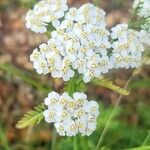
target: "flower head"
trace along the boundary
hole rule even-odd
[[[112,48],[109,41],[109,37],[110,33],[105,27],[105,12],[91,4],[87,4],[83,5],[78,9],[72,7],[65,16],[65,20],[61,22],[60,26],[57,27],[56,30],[51,33],[51,39],[49,40],[47,45],[43,44],[39,47],[41,55],[47,63],[48,72],[46,73],[50,73],[54,77],[63,78],[64,81],[68,81],[72,77],[74,76],[74,70],[77,70],[79,74],[83,74],[83,80],[86,82],[90,82],[94,78],[101,77],[103,74],[108,72],[112,68],[112,64],[108,56],[108,49]],[[34,65],[37,60],[32,59]],[[45,73],[45,71],[40,71],[40,73]],[[37,48],[36,51],[32,55],[37,52]],[[89,17],[87,20],[87,16]]]
[[[61,95],[55,92],[51,92],[45,100],[45,105],[49,106],[48,107],[43,113],[46,122],[50,123],[54,123],[54,127],[55,126],[58,133],[62,136],[74,136],[79,133],[84,136],[86,135],[88,136],[92,134],[92,133],[96,128],[96,120],[99,114],[99,105],[94,101],[89,101],[87,100],[87,96],[83,93],[79,93],[77,92],[73,94],[73,97],[70,97],[68,93],[65,92]]]
[[[146,45],[150,46],[150,32],[143,30],[141,30],[140,33],[139,37],[142,43],[146,44]]]
[[[33,31],[37,33],[45,33],[47,30],[47,28],[50,22],[53,26],[56,27],[60,25],[60,20],[64,15],[64,13],[67,9],[68,11],[67,0],[42,0],[34,6],[33,10],[29,10],[26,16],[26,26],[29,30],[29,28]]]
[[[112,27],[112,31],[111,35],[114,40],[114,41],[112,44],[112,48],[113,48],[111,56],[111,62],[113,63],[113,67],[116,68],[125,68],[127,69],[131,67],[131,68],[135,68],[139,66],[140,64],[142,53],[144,50],[143,45],[140,40],[139,37],[140,33],[136,31],[131,29],[128,29],[128,26],[124,24],[120,24],[113,28]]]

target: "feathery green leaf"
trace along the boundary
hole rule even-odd
[[[101,86],[112,90],[122,95],[129,95],[129,91],[126,90],[118,86],[113,84],[113,82],[107,79],[101,79],[97,80],[99,79],[96,79],[92,80],[92,83],[96,85],[100,85]]]
[[[43,117],[44,119],[43,112],[45,108],[44,104],[43,103],[41,104],[34,108],[35,109],[26,113],[28,114],[25,114],[23,118],[17,123],[16,127],[20,129],[23,128],[36,124],[38,124],[42,121]]]

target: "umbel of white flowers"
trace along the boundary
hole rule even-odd
[[[128,25],[126,24],[118,24],[117,26],[111,29],[112,30],[111,37],[114,41],[112,44],[112,49],[113,47],[112,54],[110,57],[110,60],[113,64],[113,68],[124,68],[128,69],[130,67],[135,68],[139,66],[141,62],[142,53],[144,50],[143,44],[141,43],[139,39],[140,33],[134,30],[130,29],[128,29]]]
[[[68,12],[66,13],[65,18],[57,28],[51,33],[51,37],[47,43],[42,44],[34,50],[29,59],[33,62],[33,66],[39,74],[46,74],[51,73],[53,78],[61,78],[65,81],[67,81],[74,76],[74,72],[76,69],[78,73],[83,75],[84,82],[90,82],[94,78],[100,78],[103,74],[108,73],[109,70],[115,68],[124,68],[128,69],[129,67],[134,68],[140,66],[141,57],[143,49],[143,46],[139,39],[139,33],[131,29],[128,29],[128,25],[124,24],[118,25],[112,29],[111,35],[108,30],[106,30],[105,16],[105,12],[103,10],[96,7],[92,4],[87,3],[83,5],[78,9],[74,8],[70,8]],[[114,41],[111,44],[112,39]]]
[[[105,12],[95,7],[91,4],[86,4],[82,6],[77,10],[76,8],[71,8],[67,14],[66,13],[66,18],[56,30],[51,33],[51,38],[48,42],[48,44],[44,44],[40,45],[39,57],[33,57],[38,55],[36,49],[31,56],[31,61],[33,61],[34,67],[38,73],[46,74],[50,72],[53,78],[63,78],[64,81],[68,81],[72,77],[74,76],[74,71],[76,68],[79,73],[84,75],[83,80],[88,83],[93,77],[99,77],[102,73],[106,73],[111,67],[112,69],[112,64],[108,61],[109,59],[107,55],[107,49],[111,47],[111,45],[108,41],[108,37],[109,33],[105,28],[105,20],[104,18]],[[44,64],[42,69],[41,64]],[[94,14],[91,17],[90,14]],[[89,16],[89,18],[86,17]]]
[[[59,26],[60,22],[60,20],[64,15],[65,11],[69,10],[68,9],[67,2],[67,0],[43,0],[41,1],[35,5],[33,10],[29,10],[26,16],[26,26],[29,30],[29,28],[33,31],[37,33],[43,33],[47,32],[47,28],[49,23],[53,23],[51,24],[55,27]]]
[[[48,108],[43,112],[44,118],[45,116],[45,121],[49,123],[54,123],[54,127],[55,126],[58,133],[62,136],[74,136],[79,133],[83,136],[87,135],[88,136],[92,134],[92,133],[96,128],[96,120],[99,114],[99,106],[96,101],[89,101],[87,100],[87,96],[83,93],[79,93],[77,92],[73,94],[73,97],[70,97],[68,93],[65,92],[61,95],[53,91],[48,94],[48,96],[45,100],[45,104]]]

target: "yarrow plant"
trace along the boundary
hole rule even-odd
[[[118,24],[110,30],[108,30],[105,20],[106,12],[90,3],[86,3],[78,8],[73,7],[69,8],[67,5],[67,0],[42,0],[34,6],[33,10],[29,10],[26,16],[26,27],[37,33],[44,33],[51,32],[49,39],[46,43],[42,43],[38,48],[34,49],[30,57],[31,62],[33,63],[33,67],[38,74],[50,74],[54,78],[60,78],[66,82],[63,95],[53,91],[49,93],[43,104],[35,108],[35,110],[28,113],[17,125],[18,129],[24,127],[38,123],[44,118],[47,123],[53,123],[59,135],[64,136],[76,136],[79,132],[83,136],[87,135],[87,136],[91,135],[96,128],[96,121],[99,114],[99,104],[95,101],[87,101],[87,95],[83,93],[85,89],[83,85],[90,82],[95,84],[97,82],[103,86],[111,89],[123,95],[128,95],[127,91],[113,85],[112,82],[104,78],[104,75],[114,69],[125,68],[123,69],[136,68],[140,66],[144,49],[144,44],[149,45],[150,41],[149,22],[150,18],[150,5],[149,0],[141,1],[136,0],[133,5],[134,11],[129,23]]]

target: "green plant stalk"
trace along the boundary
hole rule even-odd
[[[80,89],[82,86],[79,85],[83,83],[82,82],[81,78],[79,78],[76,74],[72,79],[67,82],[63,90],[63,91],[67,92],[71,97],[73,94],[73,93],[79,91],[84,89]],[[53,129],[52,143],[51,148],[53,150],[55,150],[57,134],[55,129]],[[77,136],[73,137],[73,150],[78,150],[77,143],[77,137],[75,137]]]
[[[0,124],[0,140],[1,146],[2,146],[4,150],[10,150],[9,146],[6,135],[5,134]]]
[[[95,150],[99,150],[99,149],[102,145],[103,138],[104,138],[109,127],[113,118],[114,118],[114,114],[116,114],[117,109],[123,96],[124,95],[120,95],[111,113],[108,119],[105,127],[97,144]],[[132,76],[130,77],[126,83],[126,84],[124,88],[125,89],[126,89],[133,78],[134,76],[134,72],[136,71],[134,71]]]
[[[56,150],[55,145],[56,147],[57,134],[56,130],[55,129],[54,127],[53,130],[52,141],[51,150]]]
[[[75,76],[68,82],[67,83],[64,89],[64,91],[68,92],[70,96],[73,96],[74,91],[75,92],[77,92],[84,89],[80,89],[80,84],[82,84],[82,80],[75,74]],[[77,136],[74,136],[73,139],[73,150],[78,150],[77,141]]]
[[[73,93],[76,92],[84,92],[86,89],[85,83],[82,81],[82,77],[76,74],[75,73],[74,77],[69,80],[66,84],[63,90],[64,91],[68,93],[69,93],[70,96],[73,96]]]
[[[110,114],[106,123],[106,125],[104,129],[98,142],[96,146],[95,150],[99,150],[100,146],[101,147],[103,139],[104,138],[109,127],[113,118],[114,118],[114,114],[116,113],[118,107],[123,96],[124,95],[120,95],[111,113]],[[143,56],[143,58],[141,62],[141,66],[137,69],[134,70],[132,75],[128,80],[126,83],[125,87],[124,88],[124,89],[128,89],[127,88],[129,84],[132,80],[139,72],[140,68],[141,68],[145,61],[145,56]]]
[[[73,150],[78,150],[77,143],[77,136],[74,136],[73,139]]]
[[[148,144],[150,144],[150,143],[148,143],[150,139],[150,131],[148,131],[148,134],[143,143],[142,146],[144,146]]]
[[[68,93],[72,98],[73,94],[73,93],[78,92],[83,92],[87,89],[86,88],[84,81],[83,83],[82,76],[80,76],[76,73],[72,79],[67,82],[63,90]],[[73,150],[78,150],[77,141],[78,137],[77,139],[77,136],[74,136],[73,139]]]
[[[30,142],[32,137],[33,127],[31,125],[27,130],[25,137],[25,148],[29,150],[31,149],[31,143]]]

